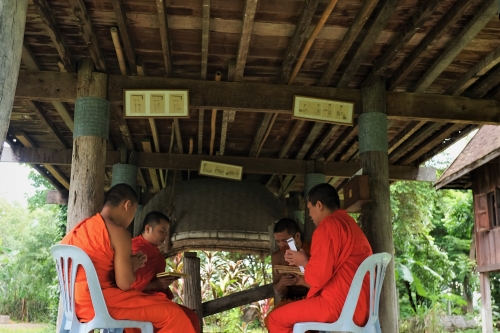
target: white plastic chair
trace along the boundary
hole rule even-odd
[[[63,300],[64,310],[64,314],[59,333],[86,333],[95,329],[106,329],[110,332],[119,333],[123,332],[123,328],[140,328],[142,333],[153,333],[153,327],[151,323],[145,322],[126,320],[115,320],[110,316],[105,303],[95,268],[91,260],[83,250],[77,247],[69,245],[55,245],[50,250],[52,255],[56,262],[56,266],[61,294],[60,295]],[[79,322],[76,316],[74,294],[77,269],[80,264],[85,271],[93,306],[95,312],[95,316],[90,322],[84,323]]]
[[[380,323],[378,318],[380,295],[381,291],[386,269],[392,257],[389,253],[380,253],[372,255],[364,260],[357,270],[350,288],[343,308],[339,318],[335,323],[304,322],[295,324],[293,329],[293,333],[303,333],[309,330],[313,330],[327,332],[341,332],[364,333],[381,333]],[[353,322],[353,318],[359,296],[364,278],[368,271],[370,274],[370,294],[369,317],[365,327],[360,327]]]

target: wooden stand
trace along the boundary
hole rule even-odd
[[[372,201],[364,205],[361,210],[363,215],[362,224],[363,229],[372,247],[373,253],[387,252],[394,255],[394,246],[391,219],[389,174],[388,161],[388,150],[385,81],[377,80],[373,86],[362,89],[363,113],[359,120],[360,159],[364,174],[369,176],[369,195]],[[381,295],[379,314],[382,332],[398,333],[398,300],[396,291],[394,264],[394,258],[387,268]]]
[[[2,86],[0,90],[0,157],[2,156],[3,146],[8,131],[17,83],[20,65],[27,8],[27,0],[1,0],[0,5],[0,79]]]
[[[201,289],[200,264],[200,260],[195,252],[184,252],[184,273],[190,275],[184,279],[184,305],[194,310],[198,315],[200,322],[200,327],[203,332],[203,314],[202,310]]]

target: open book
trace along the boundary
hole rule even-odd
[[[280,274],[282,275],[287,274],[298,275],[303,276],[304,274],[297,266],[279,265],[275,265],[274,268],[276,274]]]
[[[175,272],[161,272],[163,273],[159,273],[155,276],[158,278],[168,277],[173,278],[178,278],[176,279],[183,278],[190,276],[187,274]]]

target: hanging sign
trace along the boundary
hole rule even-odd
[[[293,117],[301,119],[334,123],[345,125],[353,125],[354,103],[309,97],[294,95],[293,112]]]
[[[189,117],[189,97],[188,90],[124,90],[124,102],[125,118],[152,118],[175,117]]]
[[[202,160],[200,165],[199,174],[209,176],[222,178],[236,180],[242,180],[242,171],[243,167],[241,166],[220,163]]]

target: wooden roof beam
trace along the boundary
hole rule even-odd
[[[399,0],[381,0],[380,3],[381,8],[375,12],[375,19],[367,29],[362,41],[351,60],[350,61],[348,66],[342,75],[337,85],[335,86],[342,88],[347,87],[354,77],[366,56],[375,43],[376,40],[392,16],[399,3]]]
[[[457,96],[461,94],[479,79],[490,71],[495,66],[500,63],[500,45],[499,45],[485,57],[478,62],[447,90],[445,93],[451,95]],[[473,92],[471,92],[470,96],[480,98],[484,96],[490,89],[500,82],[500,78],[496,83],[494,80],[487,83],[485,82],[479,86],[475,87]],[[499,71],[494,71],[498,73],[494,74],[495,79],[499,77]]]
[[[263,143],[264,138],[268,128],[271,128],[276,118],[275,114],[271,113],[266,113],[263,118],[261,123],[257,131],[250,150],[248,156],[251,157],[257,157],[258,151],[259,151],[259,147],[261,147],[261,143]]]
[[[319,134],[324,125],[324,123],[320,122],[314,122],[314,124],[300,150],[295,158],[297,160],[303,160]]]
[[[178,152],[179,154],[183,154],[183,147],[182,138],[180,130],[179,120],[178,118],[174,118],[173,123],[173,128],[175,131],[175,135],[177,144]]]
[[[77,24],[79,25],[81,34],[89,50],[92,59],[97,69],[102,72],[107,72],[107,67],[105,59],[101,50],[99,46],[98,42],[91,20],[87,11],[85,3],[81,0],[69,0],[74,13],[77,18]]]
[[[448,45],[446,49],[419,80],[414,86],[413,91],[418,92],[424,92],[435,80],[451,63],[469,43],[484,27],[492,18],[497,13],[498,9],[496,0],[487,0],[476,14],[460,32],[460,33],[452,38],[451,44]]]
[[[66,148],[70,148],[71,147],[63,136],[48,117],[46,115],[41,106],[37,102],[31,101],[26,101],[26,103],[30,108],[39,118],[41,123],[52,135],[60,145]]]
[[[280,72],[276,80],[276,84],[286,84],[290,79],[292,67],[295,62],[300,49],[307,34],[307,30],[310,26],[320,0],[306,0],[304,3],[304,8],[301,13],[301,15],[295,29],[294,33],[288,46],[288,48],[284,58]]]
[[[131,40],[127,19],[124,6],[123,0],[111,0],[114,10],[121,38],[125,51],[131,72],[134,76],[138,74],[137,69],[136,57],[134,45],[132,38]]]
[[[229,82],[218,82],[197,80],[115,75],[108,75],[108,96],[111,103],[121,105],[123,101],[123,89],[177,89],[181,87],[189,90],[191,109],[211,109],[237,111],[292,114],[294,95],[314,96],[318,98],[333,99],[339,99],[354,103],[354,115],[361,115],[361,91],[356,89],[344,89],[308,86],[295,86],[253,83]],[[386,92],[387,115],[389,120],[412,120],[451,123],[476,124],[491,124],[498,125],[500,118],[498,111],[500,107],[500,101],[495,100],[475,99],[457,96],[400,92]],[[76,74],[70,73],[20,71],[16,91],[16,98],[43,101],[73,101],[76,97]],[[272,96],[272,98],[255,98],[255,96]]]
[[[160,190],[160,184],[157,173],[156,169],[150,167],[149,172],[150,176],[153,186],[155,193],[158,193]],[[151,153],[153,152],[150,139],[146,139],[142,141],[142,143],[143,149],[145,153]]]
[[[166,9],[165,0],[156,0],[156,4],[158,16],[160,35],[165,66],[166,72],[166,77],[173,77],[173,70],[171,58],[171,51],[169,35],[168,28],[169,30]]]
[[[198,132],[198,153],[200,156],[203,152],[203,127],[204,115],[204,111],[203,109],[199,109]]]
[[[66,41],[59,28],[48,4],[46,0],[33,0],[33,3],[41,19],[45,25],[46,31],[48,35],[53,43],[60,57],[66,71],[70,72],[74,72],[76,68],[75,63],[72,58],[68,47]]]
[[[464,95],[470,97],[479,98],[488,97],[488,93],[500,83],[500,67],[499,67],[483,77],[481,77],[475,85],[470,88],[472,89],[465,91]],[[496,99],[497,92],[493,90],[493,98]]]
[[[471,4],[470,0],[458,0],[453,6],[429,32],[393,74],[387,84],[387,90],[394,90],[408,75],[418,64],[428,51],[434,48],[439,41],[453,26]]]
[[[43,166],[64,188],[69,189],[69,181],[64,174],[63,174],[55,167],[50,164],[44,163]],[[23,132],[18,132],[14,133],[14,135],[25,147],[30,148],[36,148],[36,146],[31,140],[27,134]],[[40,169],[39,172],[41,171]]]
[[[356,39],[378,3],[378,0],[365,0],[361,7],[342,40],[340,45],[335,53],[317,85],[320,86],[328,86],[331,79],[336,72],[352,45]]]
[[[343,142],[351,140],[356,134],[357,136],[358,127],[357,120],[356,118],[354,125],[350,127],[347,127],[337,140],[332,144],[331,148],[325,155],[326,162],[327,161],[332,161],[341,150]]]
[[[243,166],[245,173],[260,174],[272,174],[279,170],[284,174],[297,175],[306,174],[308,165],[311,161],[301,160],[258,158],[223,156],[211,156],[179,154],[137,152],[138,167],[142,169],[152,168],[156,169],[183,170],[195,171],[199,170],[201,159],[215,162],[239,165]],[[18,148],[17,148],[5,147],[0,162],[28,163],[33,164],[71,165],[71,149]],[[425,168],[413,166],[397,166],[389,165],[390,179],[395,180],[405,180],[436,181],[435,168]],[[353,174],[359,170],[359,163],[312,161],[314,166],[314,172],[322,173],[330,177],[350,178]],[[108,151],[106,155],[106,166],[111,166],[121,161],[120,151]]]
[[[377,59],[368,78],[366,78],[362,85],[367,86],[373,84],[373,78],[384,75],[398,53],[422,27],[431,16],[436,8],[441,2],[441,0],[429,0],[413,16],[410,21],[406,23],[397,36],[396,36],[390,41],[388,49]]]
[[[327,130],[322,137],[315,146],[312,151],[307,158],[307,159],[312,160],[317,158],[319,154],[339,129],[341,125],[331,124]]]
[[[402,130],[394,137],[389,141],[388,148],[388,154],[390,154],[410,137],[423,126],[424,126],[426,122],[424,121],[412,121]]]
[[[397,161],[409,151],[411,150],[411,148],[418,144],[427,137],[428,137],[440,129],[443,125],[442,123],[428,123],[423,126],[410,137],[402,144],[397,148],[393,150],[391,154],[389,154],[389,161],[393,162]]]
[[[210,34],[210,0],[203,0],[203,5],[202,16],[203,14],[202,23],[202,48],[201,53],[202,57],[201,66],[201,79],[205,81],[207,76],[208,62],[208,54]]]
[[[242,81],[247,57],[251,38],[254,20],[255,15],[258,3],[258,0],[245,0],[245,7],[241,35],[236,59],[236,63],[235,76],[234,81]]]

